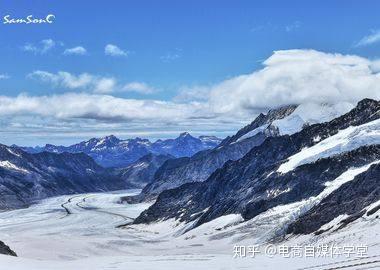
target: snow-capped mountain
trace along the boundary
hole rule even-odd
[[[363,216],[370,216],[380,209],[376,204],[380,199],[380,169],[380,101],[366,99],[361,101],[351,111],[328,122],[306,126],[300,131],[291,135],[273,136],[265,139],[263,143],[254,147],[243,157],[234,161],[228,161],[203,182],[188,183],[179,187],[161,192],[154,204],[140,215],[134,222],[138,224],[173,219],[187,224],[183,233],[224,216],[240,216],[235,221],[242,224],[239,230],[229,230],[229,236],[240,233],[241,238],[245,231],[249,234],[251,243],[257,240],[261,242],[285,235],[287,233],[295,234],[322,233],[334,229],[339,229]],[[245,230],[244,223],[250,224]]]
[[[83,153],[69,153],[65,152],[60,154],[47,152],[32,154],[23,151],[17,148],[0,145],[0,191],[2,195],[0,197],[0,209],[24,207],[28,205],[33,201],[56,195],[77,193],[81,192],[102,191],[124,189],[128,187],[121,178],[110,174],[107,170],[100,166],[90,157]]]
[[[148,200],[157,196],[161,191],[179,186],[185,183],[192,182],[197,182],[206,180],[215,170],[223,166],[226,161],[239,159],[255,146],[259,145],[268,137],[278,135],[278,130],[272,125],[273,121],[282,119],[293,113],[297,106],[291,105],[269,111],[267,114],[261,114],[252,122],[237,132],[234,136],[228,137],[222,141],[218,147],[211,150],[202,151],[189,158],[181,158],[168,160],[158,169],[153,181],[145,187],[140,195],[133,198],[126,198],[127,201],[132,202]]]
[[[213,136],[201,136],[196,138],[187,133],[183,133],[175,139],[159,140],[153,143],[147,139],[138,138],[132,139],[122,140],[112,135],[101,138],[94,138],[69,146],[57,146],[48,144],[43,147],[21,147],[21,149],[31,153],[37,153],[45,151],[56,153],[61,153],[65,152],[74,153],[85,153],[93,158],[100,165],[104,167],[125,167],[142,157],[150,153],[158,155],[170,155],[177,157],[191,156],[199,151],[216,147],[222,140]]]
[[[264,142],[267,137],[273,137],[281,135],[290,135],[300,131],[304,127],[312,124],[329,121],[347,112],[354,107],[352,104],[343,102],[332,104],[318,104],[314,103],[297,105],[291,105],[269,110],[267,114],[261,113],[253,122],[239,130],[236,134],[223,140],[218,147],[209,151],[202,151],[189,158],[183,158],[170,160],[163,165],[157,172],[152,183],[147,185],[139,196],[127,199],[129,202],[133,202],[152,199],[156,197],[161,191],[179,186],[185,183],[192,182],[200,182],[205,180],[217,169],[222,167],[227,160],[236,160],[242,157],[254,147],[259,145]]]

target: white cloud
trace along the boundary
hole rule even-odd
[[[0,74],[0,80],[8,79],[11,77],[9,75],[5,74]]]
[[[238,76],[215,85],[209,88],[210,94],[209,103],[214,112],[225,114],[251,112],[288,104],[299,104],[308,102],[331,103],[339,101],[356,102],[365,97],[380,99],[380,76],[373,67],[373,62],[365,58],[353,55],[346,55],[326,53],[313,50],[287,50],[285,51],[277,51],[263,63],[263,68],[250,74]]]
[[[207,101],[209,98],[210,91],[210,87],[204,86],[194,86],[190,87],[188,86],[184,86],[179,89],[179,93],[174,97],[174,100],[178,102],[201,101]]]
[[[203,109],[204,105],[192,103],[193,104],[181,104],[168,101],[148,100],[140,100],[119,98],[107,95],[100,95],[80,93],[67,93],[67,94],[44,96],[29,96],[24,94],[16,97],[12,97],[0,96],[0,115],[18,115],[22,114],[31,116],[36,115],[46,117],[53,117],[59,119],[76,119],[80,118],[98,120],[123,121],[160,120],[168,122],[173,121],[180,121],[193,116],[201,115],[198,111]]]
[[[112,81],[112,77],[100,77],[86,73],[75,75],[65,72],[51,73],[44,71],[33,72],[29,76],[52,84],[70,89],[78,89],[88,91],[97,91],[99,94],[81,93],[69,93],[58,95],[36,96],[20,95],[16,97],[0,96],[0,115],[19,126],[38,124],[39,128],[32,129],[39,132],[44,130],[50,134],[50,125],[65,123],[65,132],[81,132],[91,124],[93,128],[108,130],[105,123],[118,123],[120,129],[131,128],[149,130],[154,127],[157,132],[176,126],[180,129],[225,130],[233,130],[252,120],[256,114],[271,108],[291,104],[347,102],[353,104],[364,98],[380,99],[380,66],[378,61],[357,56],[327,53],[311,50],[275,51],[272,56],[263,62],[263,68],[259,70],[232,78],[210,86],[199,86],[192,88],[182,88],[182,92],[172,101],[152,100],[144,99],[138,100],[115,97],[103,94],[112,92],[111,88],[119,88],[120,84]],[[11,125],[5,126],[7,120],[0,125],[4,131]],[[137,83],[133,87],[143,89],[143,83]],[[20,132],[24,134],[26,129],[19,128]],[[56,134],[62,134],[61,129]]]
[[[375,30],[377,31],[372,31],[372,33],[371,34],[364,37],[358,42],[355,45],[355,47],[358,47],[370,45],[376,43],[380,41],[380,30]]]
[[[96,93],[109,93],[113,92],[116,87],[117,82],[116,79],[112,78],[101,78],[97,79],[94,85],[95,86],[94,91]]]
[[[214,114],[241,117],[245,119],[260,111],[288,104],[314,103],[332,103],[342,101],[355,103],[364,97],[380,99],[380,65],[378,60],[371,60],[358,56],[326,53],[313,50],[288,50],[284,51],[276,51],[268,59],[263,62],[263,68],[249,74],[237,76],[214,85],[209,86],[183,87],[175,99],[175,103],[199,103],[208,108],[207,113]],[[55,74],[44,71],[35,71],[28,76],[62,87],[72,89],[82,89],[100,93],[109,93],[119,91],[133,91],[141,93],[152,93],[153,88],[142,82],[133,82],[122,86],[114,78],[97,76],[86,73],[75,75],[62,71]]]
[[[78,47],[68,48],[70,49],[65,49],[63,53],[65,55],[83,55],[87,54],[87,50],[84,47],[80,46],[76,46]]]
[[[155,92],[156,90],[156,89],[143,82],[132,82],[123,86],[122,90],[128,92],[134,92],[142,94],[150,94]]]
[[[287,32],[291,32],[301,27],[301,23],[300,21],[296,21],[286,26],[285,27],[285,31]]]
[[[62,71],[57,72],[56,74],[45,71],[37,70],[27,75],[27,77],[33,79],[52,84],[53,86],[71,89],[79,89],[92,91],[96,93],[110,93],[114,91],[117,83],[115,78],[110,77],[105,77],[97,76],[87,73],[83,73],[78,75],[74,75],[68,72]]]
[[[104,49],[105,55],[113,56],[117,57],[119,56],[124,57],[128,56],[128,52],[121,49],[117,46],[112,44],[107,44]]]
[[[52,86],[70,89],[75,89],[84,90],[99,94],[108,94],[116,92],[134,92],[142,94],[150,94],[158,91],[153,87],[143,82],[134,82],[128,83],[124,85],[120,84],[114,77],[107,77],[84,73],[76,75],[70,73],[65,71],[61,71],[54,73],[38,70],[32,72],[27,75],[28,78],[51,84]]]
[[[379,73],[380,71],[380,59],[376,59],[376,60],[371,61],[370,65],[370,69],[375,73]]]
[[[27,52],[31,52],[35,54],[45,54],[56,46],[56,42],[54,40],[50,39],[46,39],[42,40],[37,44],[28,43],[21,47],[22,50]]]
[[[174,51],[168,52],[160,57],[161,61],[167,63],[174,61],[182,57],[182,49],[176,48]]]

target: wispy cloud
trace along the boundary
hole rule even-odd
[[[250,32],[253,33],[267,31],[281,31],[292,32],[297,30],[302,27],[302,22],[300,21],[295,21],[283,26],[285,25],[272,24],[274,23],[269,22],[261,24],[258,24],[250,28]]]
[[[0,74],[0,80],[8,79],[11,77],[7,74]]]
[[[75,75],[65,71],[61,71],[54,73],[49,72],[40,70],[36,70],[28,74],[27,78],[36,80],[41,82],[50,84],[54,87],[58,87],[70,90],[79,90],[101,94],[106,94],[126,92],[133,92],[146,95],[151,94],[158,90],[144,82],[132,82],[125,84],[123,84],[113,77],[107,76],[101,76],[88,73],[83,73]]]
[[[302,24],[301,23],[300,21],[295,21],[290,24],[285,26],[285,31],[287,32],[291,32],[296,30],[300,28]]]
[[[21,49],[26,52],[31,52],[35,54],[45,54],[56,46],[56,42],[54,40],[50,39],[43,39],[45,40],[41,40],[39,43],[35,44],[31,43],[26,43],[23,47],[22,45]]]
[[[354,47],[368,46],[369,45],[376,43],[380,41],[380,30],[373,30],[372,33],[366,36],[365,36],[354,45]]]
[[[112,44],[107,44],[104,49],[105,56],[106,55],[116,57],[125,57],[129,55],[128,51],[125,51],[121,49],[117,46]]]
[[[204,106],[192,104],[181,104],[168,101],[127,99],[106,95],[79,93],[65,93],[67,94],[34,97],[23,94],[16,97],[10,97],[0,96],[0,115],[6,115],[23,112],[27,115],[37,115],[47,117],[53,117],[59,119],[71,119],[74,121],[78,119],[88,119],[113,122],[123,121],[160,120],[168,122],[175,122],[183,120],[190,117],[200,116],[199,111]]]
[[[56,87],[60,87],[70,89],[77,89],[91,91],[97,93],[110,93],[114,91],[117,84],[116,78],[110,77],[106,77],[98,76],[87,73],[83,73],[78,75],[74,75],[68,72],[60,71],[56,73],[52,73],[45,71],[37,70],[27,75],[27,77],[33,79],[38,80],[45,83],[48,83]]]
[[[249,30],[253,33],[265,31],[275,31],[279,29],[278,25],[272,24],[274,23],[267,21],[269,22],[259,23],[250,28]]]
[[[134,92],[142,94],[150,94],[156,92],[156,89],[143,82],[130,82],[132,83],[128,83],[123,86],[122,90],[128,92]]]
[[[167,63],[174,61],[182,57],[182,49],[177,48],[177,49],[173,50],[175,51],[168,52],[160,57],[161,61]]]
[[[87,51],[84,47],[80,46],[76,46],[76,47],[65,49],[63,53],[65,55],[83,55],[87,54]]]

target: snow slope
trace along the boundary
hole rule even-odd
[[[302,149],[300,152],[288,158],[288,161],[282,164],[277,171],[281,173],[286,173],[303,164],[311,163],[321,158],[328,157],[344,152],[356,149],[365,145],[369,145],[380,144],[380,119],[358,126],[352,126],[346,129],[340,131],[336,134],[322,141],[311,147]],[[319,138],[315,138],[317,141]]]
[[[346,113],[351,110],[354,106],[353,104],[345,102],[339,102],[341,103],[329,104],[305,103],[298,106],[292,114],[282,119],[276,120],[273,122],[273,126],[275,126],[279,129],[280,135],[293,134],[301,130],[305,124],[314,124],[318,123],[327,122]]]

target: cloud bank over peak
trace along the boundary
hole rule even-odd
[[[34,71],[29,77],[75,91],[57,95],[33,96],[25,94],[14,97],[0,96],[0,116],[6,116],[0,127],[8,132],[15,130],[24,136],[25,130],[43,132],[53,137],[54,131],[61,136],[64,132],[81,133],[102,129],[109,132],[116,124],[117,128],[113,133],[126,129],[134,132],[136,128],[146,131],[154,129],[156,133],[165,132],[172,128],[178,130],[201,131],[209,133],[213,130],[232,131],[251,120],[259,113],[272,108],[290,104],[337,103],[354,104],[364,98],[380,99],[380,65],[378,60],[372,60],[357,56],[328,53],[312,50],[285,50],[275,52],[263,62],[263,68],[248,74],[241,75],[210,86],[182,87],[177,97],[169,100],[132,99],[112,96],[115,87],[126,93],[131,91],[146,94],[155,90],[143,82],[134,82],[127,84],[120,84],[111,77],[100,77],[86,73],[75,75],[65,72],[51,73],[44,71]]]
[[[236,111],[250,111],[261,110],[289,104],[299,104],[312,102],[319,103],[350,102],[354,103],[365,97],[380,99],[380,74],[377,73],[379,66],[378,62],[357,56],[327,53],[311,50],[287,50],[285,51],[276,51],[268,59],[263,62],[263,68],[250,74],[238,76],[215,85],[210,88],[210,97],[209,102],[214,111],[220,113],[228,113]]]

